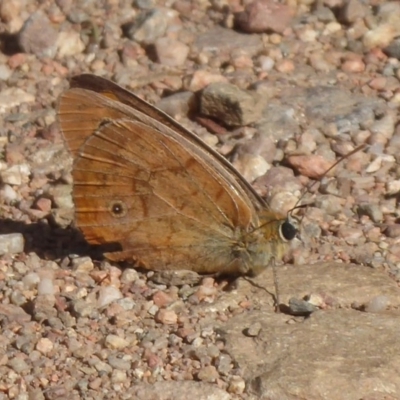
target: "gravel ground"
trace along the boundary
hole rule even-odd
[[[0,215],[0,399],[78,399],[179,398],[180,389],[199,399],[249,399],[243,375],[218,334],[217,326],[255,307],[255,300],[245,294],[222,301],[228,282],[205,278],[197,285],[155,284],[152,272],[137,271],[130,266],[113,265],[101,259],[72,226],[71,161],[57,125],[55,108],[59,95],[68,88],[68,77],[81,73],[93,73],[112,79],[173,116],[228,158],[275,209],[290,209],[302,193],[303,189],[336,160],[363,143],[369,146],[343,161],[304,195],[302,202],[313,203],[304,212],[301,241],[296,239],[284,262],[298,264],[332,261],[349,262],[384,271],[398,283],[400,279],[399,165],[400,143],[400,2],[371,0],[288,0],[275,3],[269,0],[242,1],[236,0],[151,0],[57,1],[3,0],[0,4],[0,109],[2,116],[0,123]],[[177,381],[181,386],[166,386]]]

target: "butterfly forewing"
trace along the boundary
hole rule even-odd
[[[250,185],[225,158],[208,146],[199,138],[165,113],[109,80],[89,74],[83,74],[71,78],[71,89],[62,96],[59,106],[59,118],[63,131],[72,129],[68,121],[76,127],[76,121],[84,118],[87,129],[80,132],[76,131],[77,135],[70,135],[66,139],[72,152],[80,146],[86,135],[90,135],[90,126],[95,127],[99,119],[116,119],[126,117],[137,120],[161,130],[165,127],[169,128],[179,136],[184,138],[193,145],[196,151],[210,154],[216,167],[222,171],[229,171],[231,179],[236,180],[238,185],[245,191],[255,207],[260,210],[268,206]],[[80,107],[75,106],[80,103]],[[74,114],[76,110],[79,114]]]

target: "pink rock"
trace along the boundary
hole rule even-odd
[[[325,159],[319,155],[292,155],[287,158],[288,163],[294,168],[301,174],[310,178],[317,179],[321,177],[333,163]]]
[[[13,55],[8,59],[8,64],[11,69],[15,69],[17,68],[26,62],[27,57],[26,54],[22,53],[18,53]]]
[[[276,67],[277,71],[284,73],[290,73],[294,71],[295,67],[295,66],[292,60],[291,60],[286,59],[282,60],[277,63],[275,69]]]
[[[346,72],[363,72],[365,69],[365,64],[362,60],[358,59],[354,59],[352,60],[348,60],[343,63],[341,67],[342,70]]]
[[[162,308],[173,302],[173,298],[168,294],[162,291],[157,291],[153,296],[153,300],[155,305],[156,305],[160,308]]]
[[[270,0],[256,0],[247,5],[243,12],[236,14],[236,22],[239,28],[246,32],[253,33],[258,33],[272,31],[272,32],[283,33],[286,28],[289,27],[292,19],[292,12],[289,6],[278,4]]]
[[[37,200],[35,205],[37,209],[46,212],[50,212],[52,203],[50,199],[42,197]]]

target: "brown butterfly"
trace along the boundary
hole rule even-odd
[[[114,261],[129,260],[142,267],[154,270],[191,270],[202,274],[209,273],[243,275],[255,275],[261,272],[272,262],[284,255],[288,242],[296,236],[297,229],[287,216],[275,213],[228,161],[167,115],[138,97],[108,80],[84,73],[71,79],[71,88],[61,96],[58,111],[59,122],[67,144],[73,156],[73,197],[75,205],[75,222],[90,244],[119,243],[119,251],[104,254],[107,258]]]

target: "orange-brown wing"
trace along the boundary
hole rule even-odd
[[[107,79],[91,74],[81,74],[71,78],[70,83],[70,88],[80,88],[96,92],[110,99],[126,105],[133,109],[138,111],[152,119],[160,121],[160,122],[184,135],[188,132],[185,128],[172,118],[162,111],[151,105],[131,92],[121,87],[115,83]],[[197,140],[200,140],[196,137]]]
[[[122,247],[122,252],[106,255],[113,260],[132,258],[151,269],[189,269],[200,272],[228,271],[235,258],[231,247],[236,239],[235,234],[257,223],[257,217],[248,198],[235,181],[229,181],[215,169],[213,159],[208,156],[191,151],[190,145],[168,128],[158,130],[138,121],[119,119],[102,124],[76,151],[73,169],[74,186],[73,195],[76,208],[76,223],[90,243],[101,243],[119,242]],[[68,140],[69,131],[64,132]]]
[[[72,78],[70,82],[71,88],[76,89],[83,89],[86,91],[94,92],[109,100],[107,109],[101,109],[102,118],[116,118],[116,115],[127,114],[132,118],[152,125],[153,121],[157,126],[162,125],[168,127],[194,144],[200,149],[208,154],[217,161],[229,172],[231,179],[235,179],[240,186],[245,190],[253,203],[258,210],[264,209],[268,207],[264,200],[257,194],[251,186],[236,170],[227,160],[208,146],[200,139],[181,125],[168,115],[145,101],[134,94],[111,81],[95,75],[89,74],[82,74]],[[70,90],[68,93],[71,97],[70,101],[74,103],[79,102],[79,96],[72,96],[74,92]],[[92,105],[92,110],[98,106],[95,101]],[[80,138],[84,136],[81,131]],[[86,115],[91,120],[90,116]]]

